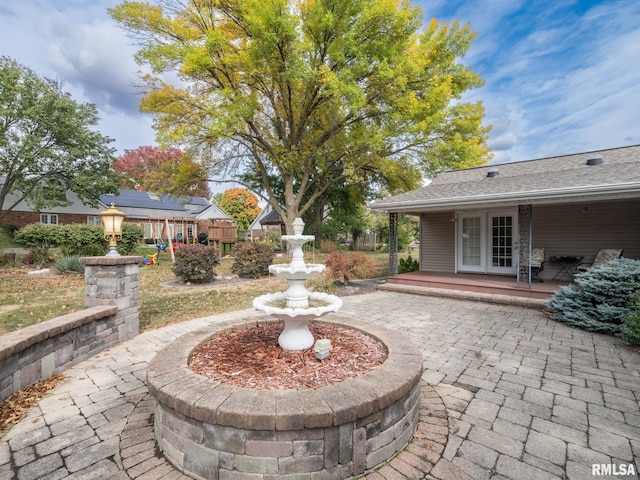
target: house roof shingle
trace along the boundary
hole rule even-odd
[[[528,203],[556,203],[597,197],[626,198],[640,198],[640,145],[633,146],[495,165],[488,165],[467,169],[444,172],[438,176],[428,185],[412,191],[375,202],[370,207],[374,209],[405,213],[443,210],[465,206],[482,207],[490,205]],[[598,165],[587,165],[587,159],[602,156],[602,163]],[[489,171],[500,172],[497,176],[487,177]]]
[[[113,202],[117,208],[122,208],[129,216],[143,218],[148,216],[161,217],[193,218],[200,217],[207,212],[206,218],[229,219],[228,215],[221,210],[217,205],[213,205],[206,199],[202,197],[182,197],[178,198],[168,195],[158,195],[150,192],[124,189],[119,189],[117,195],[109,194],[100,195],[99,200],[105,205],[109,205]]]
[[[100,201],[108,205],[113,201],[117,207],[127,207],[140,208],[154,210],[173,210],[182,214],[186,212],[185,208],[175,199],[165,195],[161,196],[144,191],[131,190],[125,189],[119,189],[117,195],[109,194],[100,195]]]

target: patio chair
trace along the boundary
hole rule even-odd
[[[592,263],[581,263],[576,266],[576,272],[584,272],[591,268],[595,267],[607,262],[621,257],[624,249],[600,249],[597,253]]]
[[[530,264],[531,272],[531,280],[538,282],[544,282],[544,280],[539,277],[539,273],[544,270],[545,256],[544,248],[533,248],[531,252]]]

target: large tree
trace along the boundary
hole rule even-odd
[[[257,196],[247,189],[241,188],[232,188],[224,191],[221,196],[219,204],[220,208],[232,218],[236,220],[240,232],[244,232],[248,231],[251,224],[256,217],[260,214],[261,210]]]
[[[62,88],[60,83],[40,76],[30,69],[7,57],[0,57],[0,220],[20,202],[25,201],[36,211],[49,207],[70,204],[66,197],[67,191],[74,191],[83,202],[97,207],[98,195],[102,193],[114,193],[118,185],[117,178],[110,168],[115,150],[109,146],[111,139],[93,130],[99,119],[95,105],[77,103]]]
[[[126,1],[109,12],[139,42],[138,62],[151,66],[153,73],[144,77],[147,87],[140,108],[156,114],[155,124],[160,140],[169,143],[182,143],[207,160],[213,174],[236,180],[247,174],[258,174],[269,202],[285,221],[289,233],[294,218],[308,212],[333,184],[360,184],[373,177],[387,179],[417,172],[428,176],[445,168],[481,164],[488,156],[482,104],[461,101],[463,93],[482,84],[482,80],[459,60],[466,52],[474,36],[469,27],[432,21],[423,30],[420,10],[404,0],[159,0],[157,5]],[[284,206],[277,201],[276,189],[283,189]]]
[[[113,169],[120,176],[123,188],[170,194],[176,196],[197,196],[210,198],[211,194],[207,180],[207,173],[202,165],[193,161],[188,155],[177,148],[171,147],[164,149],[151,146],[143,146],[132,150],[128,150],[114,162]]]

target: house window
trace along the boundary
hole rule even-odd
[[[88,216],[87,219],[87,224],[90,225],[102,225],[102,222],[100,217],[98,216]]]
[[[40,223],[45,224],[50,224],[57,225],[58,223],[58,215],[56,214],[40,214]]]
[[[153,224],[148,222],[143,224],[144,236],[146,238],[154,238],[153,229]]]

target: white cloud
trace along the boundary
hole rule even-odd
[[[640,143],[640,131],[637,113],[640,109],[640,3],[636,0],[599,0],[588,2],[567,0],[412,0],[422,8],[426,22],[434,16],[447,22],[459,17],[462,24],[469,22],[478,35],[464,61],[485,78],[486,86],[466,94],[465,99],[472,101],[482,100],[486,110],[485,124],[493,125],[489,143],[495,151],[495,161],[510,161]],[[138,113],[139,93],[135,74],[139,68],[133,60],[134,48],[106,11],[122,0],[2,0],[0,7],[0,43],[3,55],[10,56],[41,74],[62,80],[75,99],[97,104],[101,117],[100,132],[116,139],[119,151],[153,143],[152,118]]]
[[[0,9],[0,42],[3,46],[2,53],[11,57],[42,75],[62,81],[64,90],[69,91],[76,101],[96,104],[101,119],[97,128],[101,133],[115,139],[114,145],[121,154],[126,149],[133,149],[139,146],[155,144],[154,133],[151,127],[152,116],[139,113],[138,106],[141,97],[136,74],[139,68],[133,59],[135,48],[128,44],[128,39],[107,13],[107,8],[117,5],[120,0],[67,0],[61,1],[39,0],[3,0]]]
[[[113,22],[93,20],[89,23],[78,25],[67,15],[51,15],[46,30],[46,49],[51,67],[77,88],[81,89],[85,96],[93,103],[99,104],[103,109],[118,110],[131,115],[137,115],[141,91],[134,86],[140,83],[135,74],[139,69],[133,59],[134,50],[128,43],[122,32]]]
[[[467,95],[468,100],[482,100],[486,110],[486,123],[494,126],[489,143],[495,152],[494,162],[517,160],[621,146],[638,143],[640,131],[636,112],[640,110],[640,43],[640,3],[635,0],[584,2],[541,0],[514,4],[498,1],[439,2],[435,11],[449,19],[458,17],[464,22],[470,21],[478,36],[464,62],[482,75],[486,83],[484,87]],[[434,4],[423,2],[425,11]]]
[[[493,136],[488,142],[490,147],[494,152],[498,151],[507,150],[518,144],[519,141],[518,136],[511,132],[509,132],[499,136]]]

